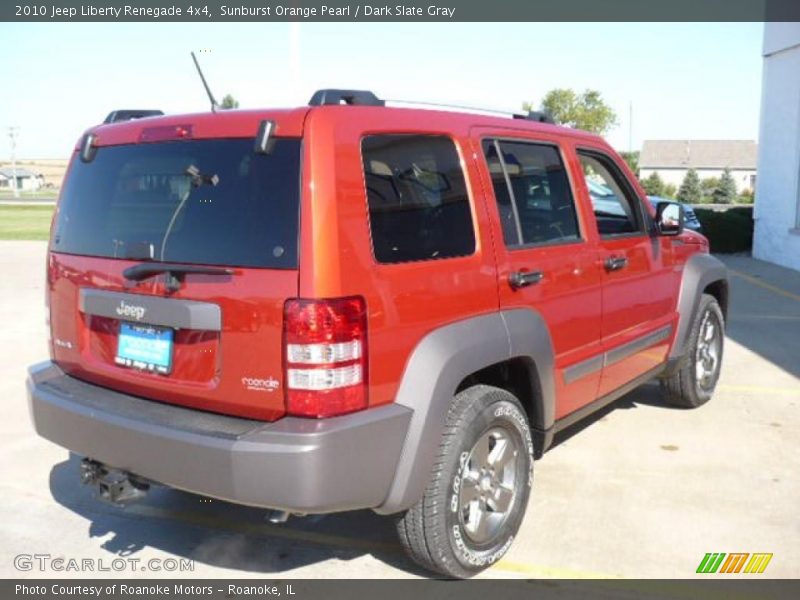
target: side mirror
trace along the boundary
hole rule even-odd
[[[656,218],[656,226],[659,234],[663,236],[675,236],[679,234],[683,231],[685,218],[684,214],[683,207],[680,203],[672,202],[662,202],[658,204]]]

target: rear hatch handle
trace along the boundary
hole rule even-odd
[[[234,270],[229,268],[198,266],[169,263],[142,263],[126,268],[123,272],[123,276],[127,279],[133,281],[141,281],[159,274],[167,274],[166,287],[167,291],[171,293],[179,290],[184,279],[187,274],[222,275],[230,275],[234,274]]]

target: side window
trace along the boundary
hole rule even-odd
[[[485,140],[483,147],[492,181],[506,245],[510,247],[522,245],[561,243],[580,239],[575,206],[567,174],[558,151],[551,145],[493,140]]]
[[[454,142],[446,136],[424,135],[375,135],[363,138],[362,150],[373,250],[376,260],[381,263],[397,263],[471,255],[475,250],[475,237],[465,179]]]
[[[609,158],[596,153],[579,151],[579,156],[600,235],[604,236],[644,232],[643,222],[638,199],[625,182],[624,176]]]

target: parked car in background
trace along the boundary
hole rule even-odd
[[[703,233],[702,226],[696,214],[691,205],[685,203],[681,203],[683,207],[684,217],[684,227],[691,230],[699,233]],[[676,200],[655,196],[647,196],[657,210],[660,204],[670,202],[676,202]]]
[[[589,190],[592,205],[598,218],[608,218],[613,219],[627,216],[623,213],[619,200],[613,190],[608,186],[594,179],[587,177],[587,186]],[[696,214],[691,205],[682,203],[684,215],[684,228],[703,234],[702,226]],[[657,211],[660,204],[677,202],[676,200],[657,196],[647,196]]]

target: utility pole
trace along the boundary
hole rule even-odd
[[[10,139],[11,145],[12,180],[13,194],[15,198],[19,198],[19,191],[17,183],[16,160],[16,140],[19,133],[19,127],[15,126],[8,127],[8,134]]]
[[[633,152],[632,139],[633,112],[632,100],[629,104],[629,152]]]

